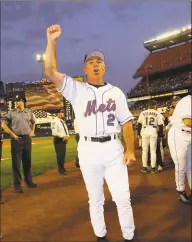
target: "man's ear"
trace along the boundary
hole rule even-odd
[[[105,71],[106,73],[107,69],[107,66],[105,64],[102,68],[104,72]]]
[[[83,71],[86,76],[87,74],[86,67],[84,65]]]

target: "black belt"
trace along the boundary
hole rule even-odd
[[[95,137],[89,137],[85,136],[84,139],[85,137],[85,141],[97,142],[101,142],[101,143],[109,141],[113,140],[112,139],[112,137],[115,139],[117,139],[118,136],[115,134],[114,136],[110,136],[111,135],[107,136]]]
[[[29,137],[29,135],[21,135],[15,134],[19,137]]]
[[[182,129],[183,132],[187,132],[187,133],[191,134],[191,131],[186,130]]]

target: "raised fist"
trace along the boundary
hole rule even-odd
[[[58,25],[53,25],[47,28],[47,38],[51,40],[56,40],[60,37],[61,33],[61,27]]]

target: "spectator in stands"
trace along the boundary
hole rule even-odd
[[[16,193],[23,193],[24,191],[21,185],[21,181],[20,164],[22,159],[24,175],[24,179],[26,184],[28,188],[36,188],[38,185],[32,182],[31,165],[31,139],[34,135],[35,127],[35,121],[34,116],[30,110],[25,107],[25,98],[19,96],[15,96],[17,97],[13,100],[16,101],[16,109],[9,111],[7,115],[4,116],[5,119],[2,124],[2,127],[6,133],[12,136],[11,143],[12,164],[13,174],[14,189]]]
[[[172,74],[171,76],[158,78],[154,79],[150,78],[150,84],[149,89],[152,94],[163,92],[172,91],[173,89],[190,88],[191,82],[191,71],[186,71],[188,72]],[[137,84],[135,88],[134,87],[128,95],[129,98],[139,96],[143,96],[148,95],[147,92],[147,88],[146,90],[147,84],[146,77],[144,77],[139,84]]]
[[[64,117],[63,111],[62,110],[58,110],[60,111],[57,111],[57,116],[52,120],[51,124],[51,128],[53,137],[53,141],[57,158],[57,162],[58,172],[61,176],[67,175],[67,171],[64,166],[65,164],[66,149],[66,145],[69,139],[69,134],[67,126],[64,121],[63,119]]]

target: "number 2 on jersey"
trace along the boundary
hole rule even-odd
[[[108,116],[107,125],[110,126],[114,126],[115,115],[113,114],[109,114]]]
[[[146,117],[146,125],[154,126],[155,124],[155,118],[153,117],[148,118],[150,117]]]

